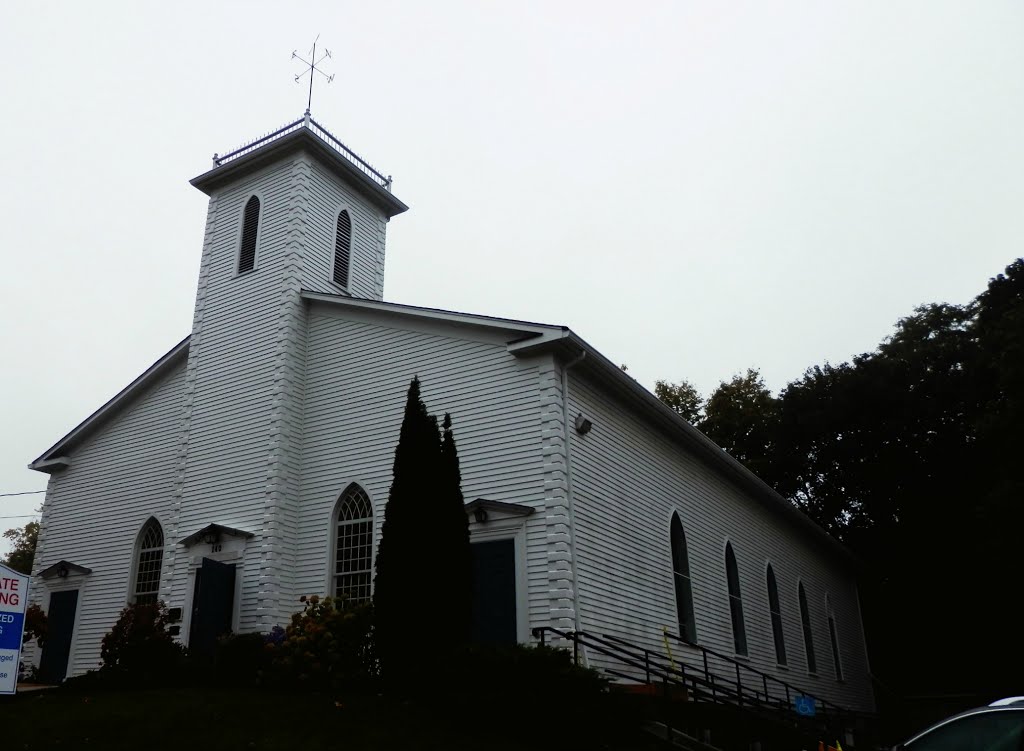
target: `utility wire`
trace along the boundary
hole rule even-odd
[[[0,516],[0,519],[9,519],[22,518],[35,517],[40,515],[38,514],[27,514],[23,515]]]
[[[38,490],[36,491],[28,491],[8,493],[0,493],[0,497],[7,497],[16,496],[45,493],[45,490]]]

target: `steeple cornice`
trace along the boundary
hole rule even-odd
[[[294,152],[308,150],[328,167],[384,211],[389,218],[405,211],[409,207],[391,193],[391,178],[379,172],[314,120],[307,111],[304,117],[223,156],[214,155],[212,169],[189,181],[193,186],[210,195],[219,188]]]

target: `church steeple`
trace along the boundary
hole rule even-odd
[[[215,265],[234,268],[234,274],[257,271],[285,256],[284,237],[300,243],[289,251],[299,262],[302,289],[382,300],[386,222],[409,208],[392,193],[392,179],[374,168],[313,119],[308,110],[302,118],[226,154],[214,155],[212,168],[190,182],[211,197],[211,219],[216,206],[218,237],[214,245],[225,256]],[[284,228],[279,222],[293,222],[300,213],[303,226]],[[225,209],[238,215],[224,217]]]
[[[273,568],[254,567],[242,574],[245,592],[240,618],[265,630],[287,618],[294,605],[289,582],[297,543],[294,534],[299,488],[308,311],[301,295],[303,290],[377,300],[383,297],[385,232],[389,218],[408,209],[391,191],[391,182],[307,115],[224,156],[214,156],[214,167],[191,182],[210,197],[185,379],[180,468],[176,486],[176,510],[169,534],[176,539],[213,522],[252,533],[262,561],[274,561]],[[181,588],[185,579],[172,574],[189,561],[168,553],[166,580]],[[183,602],[186,593],[172,588],[171,599]]]

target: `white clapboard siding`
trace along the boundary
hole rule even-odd
[[[131,576],[136,538],[150,515],[160,520],[166,539],[172,507],[180,432],[185,365],[183,361],[74,451],[71,467],[51,476],[43,509],[41,541],[34,567],[37,572],[63,559],[93,570],[83,578],[78,603],[78,623],[68,669],[69,677],[99,667],[101,639],[110,630],[131,595]],[[46,581],[37,576],[33,583],[32,601],[46,607],[51,586],[67,586],[64,581]]]
[[[358,192],[349,187],[332,173],[310,160],[309,212],[305,233],[306,241],[302,287],[307,290],[333,294],[346,291],[354,297],[381,300],[383,296],[383,280],[386,218],[383,213]],[[348,290],[344,290],[333,282],[333,270],[338,212],[343,208],[348,210],[352,223],[351,253]]]
[[[429,411],[440,419],[450,411],[461,464],[463,494],[467,502],[479,498],[531,505],[538,511],[527,519],[527,577],[532,581],[546,580],[544,550],[529,542],[543,539],[544,526],[540,412],[537,365],[507,354],[504,337],[469,332],[474,338],[456,338],[449,329],[433,334],[401,328],[401,319],[387,320],[387,326],[315,303],[310,309],[302,458],[302,488],[299,506],[298,554],[294,598],[304,594],[329,592],[333,511],[341,494],[351,481],[361,484],[373,503],[376,547],[392,475],[394,455],[410,380],[419,375],[423,399]],[[443,617],[444,595],[443,572],[437,572],[438,616]],[[543,617],[539,613],[530,625],[540,625]]]
[[[663,626],[678,634],[669,529],[672,514],[677,511],[686,532],[698,642],[730,656],[734,651],[725,567],[725,544],[731,540],[739,571],[750,666],[775,675],[818,696],[850,708],[872,709],[873,703],[854,578],[848,567],[801,529],[728,480],[688,450],[637,417],[634,412],[576,371],[570,371],[571,415],[582,412],[594,425],[584,437],[571,432],[579,601],[583,630],[612,635],[664,654]],[[770,561],[777,577],[789,668],[777,667],[766,585],[766,565]],[[807,673],[796,592],[798,577],[804,582],[811,611],[817,666],[815,676]],[[845,681],[835,681],[824,601],[829,592],[839,635]],[[686,655],[687,649],[673,645],[677,657]],[[728,676],[733,666],[722,666]]]
[[[272,592],[260,577],[267,549],[274,545],[280,531],[276,512],[284,522],[289,512],[285,504],[274,502],[275,514],[267,514],[270,492],[269,474],[279,475],[290,444],[281,436],[282,391],[289,390],[285,405],[301,398],[301,383],[294,384],[294,361],[303,359],[294,311],[300,311],[299,287],[302,216],[309,166],[298,157],[266,168],[220,191],[211,198],[209,226],[201,269],[189,363],[190,395],[187,413],[187,450],[181,477],[180,506],[176,521],[178,540],[213,522],[254,533],[245,546],[244,559],[239,564],[240,610],[237,623],[241,631],[268,625],[263,620],[278,620]],[[241,213],[246,202],[254,193],[262,199],[255,270],[242,274],[236,273]],[[177,605],[188,603],[187,552],[177,556],[169,600]],[[288,488],[287,478],[273,488]]]

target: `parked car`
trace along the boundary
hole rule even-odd
[[[987,706],[969,710],[943,720],[920,732],[895,747],[892,751],[1024,751],[1024,697],[1010,697],[993,702]]]

